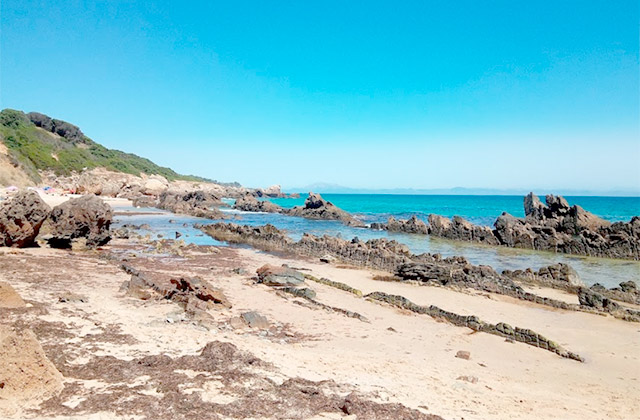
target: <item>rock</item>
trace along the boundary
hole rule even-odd
[[[159,197],[157,207],[166,210],[179,214],[183,214],[212,219],[223,218],[222,213],[216,208],[223,204],[219,196],[207,191],[199,190],[182,191],[174,190],[165,190]]]
[[[0,381],[1,385],[0,390],[1,399],[0,408],[0,418],[14,418],[20,409],[35,408],[40,402],[58,395],[64,387],[62,375],[47,357],[35,334],[30,330],[16,330],[4,325],[0,325]]]
[[[243,211],[256,212],[279,213],[283,212],[283,208],[269,201],[262,201],[258,200],[251,195],[248,194],[235,201],[233,208],[239,210]]]
[[[21,247],[29,246],[33,244],[43,223],[49,215],[51,211],[50,207],[44,202],[36,192],[27,190],[18,192],[10,199],[0,204],[0,246]]]
[[[455,216],[450,220],[442,216],[430,214],[428,218],[429,222],[428,233],[432,235],[454,240],[469,241],[479,242],[491,245],[499,245],[498,240],[490,228],[486,226],[479,226],[473,224],[459,216]]]
[[[63,303],[87,303],[88,301],[88,297],[71,292],[66,292],[62,293],[58,298],[58,302]]]
[[[620,282],[620,288],[621,288],[623,292],[630,293],[636,292],[638,290],[637,287],[636,283],[632,281],[628,281],[624,282]]]
[[[149,285],[144,282],[142,278],[136,275],[132,275],[130,280],[123,282],[120,288],[120,291],[125,293],[126,296],[132,297],[136,299],[147,300],[152,299],[152,294],[149,289]]]
[[[331,254],[326,254],[319,258],[319,261],[323,263],[328,263],[328,264],[337,262],[336,261],[336,258],[330,255]]]
[[[304,283],[305,279],[303,274],[286,266],[278,267],[266,264],[257,270],[258,278],[258,282],[271,286],[297,286]]]
[[[461,350],[456,353],[455,357],[460,358],[465,360],[469,360],[470,358],[470,352],[468,351]]]
[[[505,212],[500,216],[497,219],[495,223],[495,235],[500,243],[510,247],[514,247],[534,249],[534,233],[529,226],[526,225],[524,221],[513,216]]]
[[[393,216],[389,217],[387,224],[386,229],[391,232],[399,232],[421,234],[427,234],[428,230],[427,226],[424,222],[420,220],[414,215],[407,220],[396,220]]]
[[[536,195],[531,191],[524,199],[524,206],[525,216],[538,220],[544,217],[544,210],[545,206]]]
[[[155,197],[147,196],[140,196],[138,197],[137,197],[132,200],[132,204],[133,206],[138,208],[142,207],[149,208],[155,207],[158,203],[157,199]]]
[[[171,283],[175,285],[175,287],[179,294],[182,294],[189,298],[189,303],[193,303],[190,298],[194,297],[203,302],[208,302],[226,308],[231,308],[232,306],[222,291],[213,287],[207,282],[197,277],[191,278],[171,279]],[[174,297],[175,293],[171,296]]]
[[[70,248],[73,240],[81,238],[86,239],[86,247],[94,247],[104,245],[111,239],[110,234],[110,226],[112,219],[112,211],[109,205],[99,198],[95,196],[85,196],[72,199],[54,208],[51,213],[50,218],[52,225],[52,237],[49,241],[50,246],[61,248]]]
[[[365,227],[364,224],[356,219],[344,210],[340,209],[330,202],[323,199],[320,194],[310,192],[303,206],[297,206],[283,212],[291,216],[304,217],[304,218],[326,220],[337,220],[354,227]]]
[[[619,305],[599,293],[587,288],[581,288],[578,292],[578,296],[580,304],[585,306],[594,308],[602,310],[617,310],[619,307]]]
[[[177,231],[175,233],[175,239],[177,239],[181,237],[182,235],[183,234]]]
[[[269,328],[270,324],[267,318],[254,311],[246,312],[241,314],[242,319],[250,328],[265,329]]]
[[[168,182],[163,178],[153,177],[155,178],[150,178],[146,180],[141,191],[144,195],[158,196],[168,188]]]
[[[474,376],[469,376],[463,375],[465,376],[460,376],[455,379],[459,380],[464,381],[474,384],[475,384],[478,382],[478,378]]]
[[[273,185],[263,190],[260,190],[261,196],[263,196],[275,198],[283,198],[288,196],[281,191],[281,186],[279,185]]]

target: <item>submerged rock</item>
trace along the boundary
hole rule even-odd
[[[72,199],[54,208],[50,216],[52,227],[52,238],[48,240],[51,246],[59,248],[70,248],[73,240],[85,238],[87,247],[96,247],[108,243],[111,238],[110,233],[110,225],[112,221],[112,212],[111,207],[98,197],[88,195],[81,197]]]
[[[32,245],[36,238],[43,223],[49,215],[51,209],[41,198],[36,192],[27,190],[18,192],[11,198],[0,205],[0,246],[21,247]]]

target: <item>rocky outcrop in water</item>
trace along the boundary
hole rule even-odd
[[[563,197],[550,195],[546,197],[546,206],[534,194],[530,193],[525,199],[525,219],[518,219],[504,212],[495,223],[494,234],[502,244],[507,246],[559,252],[572,254],[640,260],[640,217],[633,217],[630,222],[618,222],[612,224],[588,212],[576,205],[570,206]]]
[[[483,243],[489,245],[501,245],[510,247],[550,251],[581,255],[640,260],[640,217],[634,217],[628,222],[610,223],[588,212],[576,205],[572,206],[561,196],[548,195],[544,205],[535,194],[530,193],[524,199],[525,218],[517,218],[505,212],[498,217],[493,228],[475,225],[456,215],[451,219],[437,215],[429,215],[428,234],[454,240]],[[406,221],[391,219],[387,224],[374,223],[370,228],[409,233],[419,233],[411,219]]]
[[[254,212],[281,213],[283,212],[283,208],[269,201],[265,200],[258,200],[251,195],[248,194],[236,200],[233,207],[235,209],[243,211]]]
[[[106,244],[111,239],[110,232],[110,225],[112,221],[112,212],[111,207],[98,197],[87,195],[67,201],[53,209],[50,216],[52,230],[49,244],[54,247],[63,248],[70,248],[73,240],[84,239],[87,247],[96,247]]]
[[[0,205],[0,246],[21,247],[32,245],[39,232],[40,228],[52,210],[40,197],[35,191],[19,191],[12,197]]]
[[[199,190],[183,191],[185,190],[167,190],[159,196],[157,207],[174,213],[206,218],[213,219],[218,219],[224,216],[217,208],[223,204],[219,196],[207,191]]]
[[[351,226],[360,227],[364,227],[364,224],[345,211],[337,207],[330,202],[322,198],[320,194],[314,193],[309,193],[309,195],[305,201],[304,205],[294,207],[285,212],[289,215],[292,216],[302,217],[310,219],[329,220],[337,220]]]
[[[415,215],[406,220],[400,220],[396,219],[392,216],[387,220],[386,230],[393,232],[415,233],[420,234],[428,234],[428,229],[426,223],[418,219]]]
[[[429,223],[428,233],[432,235],[454,240],[477,242],[484,243],[490,245],[499,245],[498,241],[489,227],[476,225],[473,224],[459,216],[455,216],[451,219],[438,215],[430,214],[428,219]]]
[[[537,285],[575,292],[581,287],[586,287],[574,269],[568,265],[563,263],[559,263],[544,267],[536,271],[529,268],[522,270],[505,270],[502,274],[513,279],[521,283]]]
[[[518,285],[510,275],[500,274],[488,266],[474,266],[462,257],[441,258],[439,254],[412,254],[406,245],[382,238],[363,241],[355,238],[350,241],[325,235],[321,237],[306,234],[297,242],[288,237],[285,233],[270,225],[256,227],[223,223],[218,223],[210,225],[195,226],[217,240],[251,245],[262,250],[291,253],[308,256],[319,257],[330,255],[340,261],[354,265],[384,270],[395,273],[396,280],[405,281],[416,281],[428,284],[458,288],[470,289],[506,295],[522,300],[556,308],[576,310],[603,310],[599,307],[589,306],[582,308],[578,305],[540,296],[527,292]],[[626,308],[619,308],[619,311],[604,310],[619,318],[630,320],[640,320],[640,315]],[[569,271],[560,268],[546,270],[556,276],[568,275]],[[545,270],[541,270],[544,276]]]

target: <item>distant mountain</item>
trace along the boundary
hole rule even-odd
[[[26,178],[37,184],[40,180],[39,171],[51,170],[60,175],[67,175],[75,171],[103,167],[112,171],[138,175],[142,173],[162,175],[169,180],[211,181],[204,178],[179,174],[169,168],[160,166],[149,160],[133,154],[107,148],[85,136],[77,126],[61,120],[53,119],[43,114],[33,112],[26,114],[20,111],[9,109],[5,109],[0,112],[0,184],[14,182],[24,184]]]
[[[549,193],[558,194],[569,196],[640,196],[640,191],[622,190],[597,191],[591,190],[565,189],[552,190],[536,188],[520,189],[469,188],[462,187],[431,189],[398,188],[388,189],[367,189],[346,187],[338,184],[322,183],[316,183],[303,187],[282,188],[283,190],[292,193],[305,193],[310,191],[327,194],[394,194],[399,195],[403,194],[410,195],[514,195],[523,196],[532,191],[541,195]]]

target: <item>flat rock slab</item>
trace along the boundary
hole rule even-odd
[[[304,274],[285,266],[280,267],[269,265],[264,265],[257,270],[258,278],[258,282],[271,286],[294,286],[301,285],[305,280]]]

